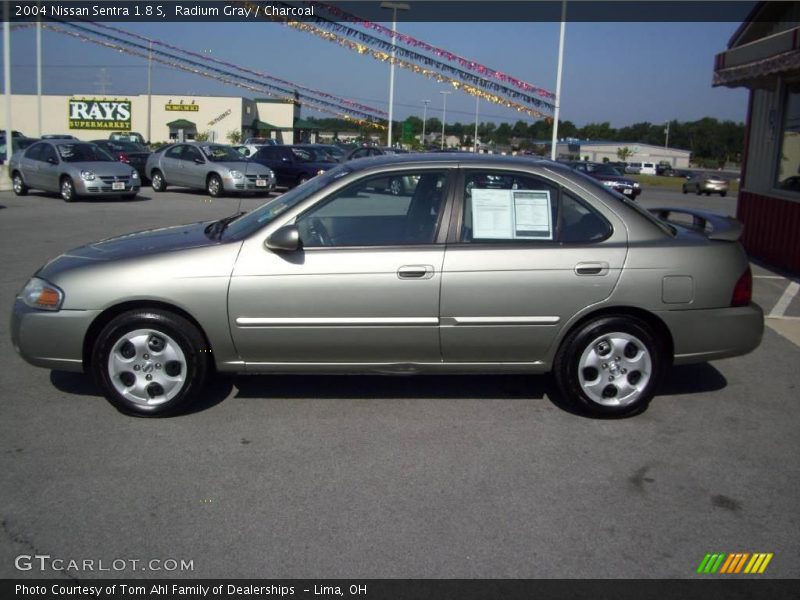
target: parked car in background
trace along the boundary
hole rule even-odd
[[[25,196],[30,188],[59,193],[64,201],[71,202],[81,196],[104,195],[133,199],[140,190],[140,179],[137,171],[130,166],[119,162],[95,144],[69,140],[41,140],[24,150],[13,155],[9,164],[9,172],[14,192],[19,196]]]
[[[259,149],[249,160],[269,168],[274,171],[277,185],[290,188],[304,183],[310,179],[336,166],[327,153],[313,149],[312,147],[300,145],[282,145],[280,146],[265,146]]]
[[[641,193],[642,189],[638,181],[625,177],[617,168],[611,166],[607,163],[603,163],[579,161],[567,162],[570,167],[591,177],[599,181],[605,186],[631,198],[635,198]]]
[[[230,146],[203,142],[187,142],[172,145],[159,152],[151,154],[146,164],[145,170],[151,182],[153,190],[157,192],[164,192],[169,185],[206,190],[211,197],[219,197],[227,193],[244,192],[254,192],[269,193],[275,186],[275,175],[270,169],[247,159]]]
[[[25,149],[40,139],[38,138],[16,137],[12,137],[12,154]],[[3,162],[6,158],[6,150],[7,146],[5,141],[5,137],[0,137],[0,162]]]
[[[333,144],[304,144],[303,147],[308,147],[326,153],[335,162],[342,162],[347,152],[340,146]]]
[[[145,169],[147,160],[151,153],[146,147],[140,144],[133,142],[117,140],[95,140],[92,142],[99,146],[113,157],[121,162],[129,164],[136,169],[139,175],[142,180],[148,180]]]
[[[282,373],[553,373],[560,398],[586,413],[618,417],[643,411],[673,364],[697,363],[748,353],[759,345],[765,324],[762,310],[751,302],[751,272],[746,253],[737,241],[742,228],[735,219],[688,211],[710,227],[673,224],[674,211],[663,209],[659,218],[581,173],[549,161],[469,155],[419,154],[345,163],[250,212],[213,221],[129,234],[73,249],[37,270],[15,299],[10,330],[14,348],[28,363],[48,369],[89,372],[110,402],[125,413],[151,417],[179,412],[204,395],[213,372]],[[417,179],[413,192],[396,197],[374,192],[374,182],[394,175]]]
[[[656,175],[663,176],[670,176],[674,170],[671,164],[660,163],[656,165]]]
[[[46,134],[41,136],[41,140],[78,140],[75,136],[68,134]]]
[[[718,193],[722,197],[726,196],[729,188],[729,182],[722,177],[714,174],[699,173],[689,177],[682,185],[682,190],[684,195],[693,190],[698,196],[704,193],[708,196],[714,193]]]
[[[141,133],[135,132],[114,132],[109,135],[109,140],[113,141],[128,142],[139,144],[143,146],[148,145]]]
[[[281,143],[278,139],[266,137],[251,137],[246,139],[243,143],[245,145],[265,146],[266,145],[273,146],[277,145],[281,145]]]

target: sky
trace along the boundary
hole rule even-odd
[[[591,122],[610,122],[615,128],[642,121],[695,120],[706,116],[744,122],[748,95],[744,89],[712,88],[714,54],[723,51],[739,23],[725,23],[568,23],[566,27],[561,109],[561,118],[581,126]],[[348,98],[388,111],[389,65],[306,33],[273,23],[123,23],[119,27],[309,87]],[[406,22],[397,24],[399,31],[544,88],[555,92],[559,23],[424,23]],[[99,94],[104,79],[108,96],[146,93],[146,66],[143,60],[46,30],[43,34],[44,94]],[[394,120],[424,113],[422,100],[430,100],[427,116],[442,118],[443,95],[438,92],[454,88],[401,68],[396,68]],[[157,65],[153,72],[153,93],[259,96],[252,92]],[[35,36],[32,28],[12,32],[12,92],[35,93]],[[459,90],[447,96],[447,122],[474,123],[476,99]],[[482,100],[479,107],[480,121],[532,121],[536,119]],[[304,109],[303,116],[331,116]]]

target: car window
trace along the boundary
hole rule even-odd
[[[446,171],[414,171],[394,173],[368,177],[353,183],[300,216],[296,221],[304,247],[365,246],[386,246],[416,244],[429,244],[434,242],[445,195]],[[398,179],[402,184],[395,189],[397,195],[391,191],[387,182],[392,179]]]
[[[183,160],[190,161],[201,160],[199,161],[205,162],[202,154],[198,148],[191,146],[185,146],[185,148],[182,157]]]
[[[353,152],[350,158],[353,159],[363,158],[369,156],[370,156],[370,149],[368,148],[362,148]]]
[[[55,163],[59,163],[57,154],[54,148],[49,144],[42,144],[42,148],[40,153],[39,160],[44,162],[51,161]]]
[[[257,155],[267,160],[276,160],[278,157],[278,153],[276,148],[269,146],[262,148],[258,150]]]
[[[472,242],[552,240],[556,239],[557,214],[559,191],[557,186],[539,178],[524,173],[479,171],[466,171],[464,180],[463,213],[460,242]]]
[[[559,230],[558,241],[565,243],[590,243],[600,241],[611,235],[611,228],[609,223],[598,213],[576,197],[566,191],[562,196],[560,206],[558,226]]]
[[[210,145],[206,146],[203,146],[203,151],[211,162],[241,162],[245,160],[239,153],[230,146],[220,145]],[[193,154],[190,160],[194,160]]]
[[[33,160],[41,160],[41,152],[43,148],[46,144],[34,144],[28,148],[25,152],[24,157]]]
[[[165,157],[176,159],[180,159],[182,154],[183,154],[184,146],[180,145],[176,145],[168,149],[165,153]]]
[[[316,160],[316,156],[313,150],[309,148],[304,148],[294,147],[290,149],[292,153],[296,162],[313,162]]]

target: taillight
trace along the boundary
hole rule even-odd
[[[130,160],[126,153],[120,153],[119,156],[119,161],[125,163],[130,163]]]
[[[752,297],[752,277],[751,268],[748,266],[745,272],[741,275],[736,284],[733,291],[731,303],[732,307],[746,306],[750,304]]]

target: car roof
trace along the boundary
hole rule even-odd
[[[374,156],[352,160],[346,163],[350,169],[354,171],[386,166],[407,164],[412,165],[429,165],[458,163],[464,166],[491,168],[544,166],[555,169],[562,173],[569,173],[573,170],[563,164],[548,160],[527,156],[511,156],[449,152],[438,153],[411,153]]]

